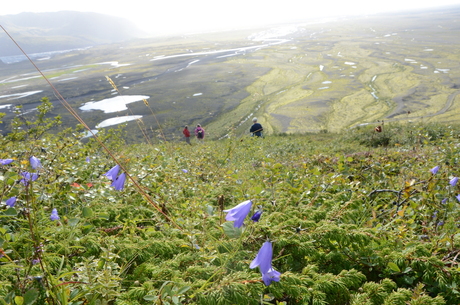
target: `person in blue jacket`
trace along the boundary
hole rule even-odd
[[[253,124],[250,129],[251,135],[252,136],[262,137],[263,128],[261,124],[257,122],[257,118],[255,116],[252,121],[253,121]]]

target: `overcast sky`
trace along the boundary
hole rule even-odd
[[[64,10],[70,10],[86,12],[94,12],[123,17],[129,19],[146,32],[164,33],[173,32],[187,32],[201,30],[209,30],[262,24],[304,20],[305,21],[317,17],[333,16],[347,14],[370,14],[380,12],[391,12],[403,10],[413,10],[455,4],[460,5],[460,0],[388,0],[384,1],[364,0],[319,0],[315,1],[295,0],[270,1],[266,0],[233,0],[229,1],[207,0],[156,0],[152,1],[140,0],[115,1],[97,0],[80,0],[76,1],[68,0],[3,0],[0,9],[0,15],[15,14],[23,12],[52,12]]]

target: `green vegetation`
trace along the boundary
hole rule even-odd
[[[460,300],[459,281],[460,225],[459,186],[456,182],[460,154],[459,127],[442,124],[381,124],[381,132],[374,131],[374,126],[364,126],[341,133],[281,134],[258,138],[231,136],[222,141],[206,141],[203,145],[166,142],[155,145],[124,145],[124,130],[109,130],[98,134],[99,141],[92,140],[82,143],[79,129],[66,129],[54,134],[48,133],[61,119],[46,116],[53,110],[45,98],[34,121],[16,118],[10,134],[0,138],[2,147],[0,171],[1,200],[0,213],[0,304],[118,304],[369,304],[458,304]],[[267,238],[273,242],[273,267],[281,273],[280,281],[265,287],[258,270],[248,267]],[[264,210],[259,222],[253,222],[247,217],[242,228],[234,228],[232,222],[225,221],[225,210],[249,199],[253,201],[253,212],[259,204]],[[130,176],[121,192],[114,189],[105,173],[117,163]],[[59,216],[50,218],[55,208]]]

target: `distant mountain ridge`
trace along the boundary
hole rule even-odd
[[[126,19],[103,14],[88,12],[64,11],[59,12],[41,13],[22,13],[14,15],[8,15],[0,16],[0,23],[27,53],[35,53],[85,47],[102,44],[113,43],[144,37],[144,33],[136,27],[133,23]],[[21,54],[19,50],[14,44],[4,31],[0,30],[0,56],[8,56]]]

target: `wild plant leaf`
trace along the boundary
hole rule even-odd
[[[37,300],[38,294],[39,296],[39,292],[37,289],[33,288],[31,289],[30,289],[24,294],[23,305],[30,305],[34,304]]]
[[[144,300],[149,301],[156,301],[158,298],[158,296],[154,295],[147,295],[143,297]]]
[[[20,296],[15,296],[14,299],[16,305],[24,305],[24,297]]]
[[[8,208],[4,213],[4,215],[9,216],[17,216],[17,212],[15,208]]]
[[[82,210],[83,217],[91,217],[93,216],[93,212],[91,208],[87,207],[83,207],[83,212]]]
[[[389,268],[394,271],[399,273],[400,272],[401,272],[400,268],[394,263],[393,262],[389,262],[388,265]]]
[[[230,238],[238,238],[241,236],[242,230],[241,228],[235,228],[233,222],[225,222],[222,226],[225,234]]]
[[[79,224],[80,219],[78,218],[70,218],[68,221],[69,226],[73,227],[77,226],[78,222]]]

